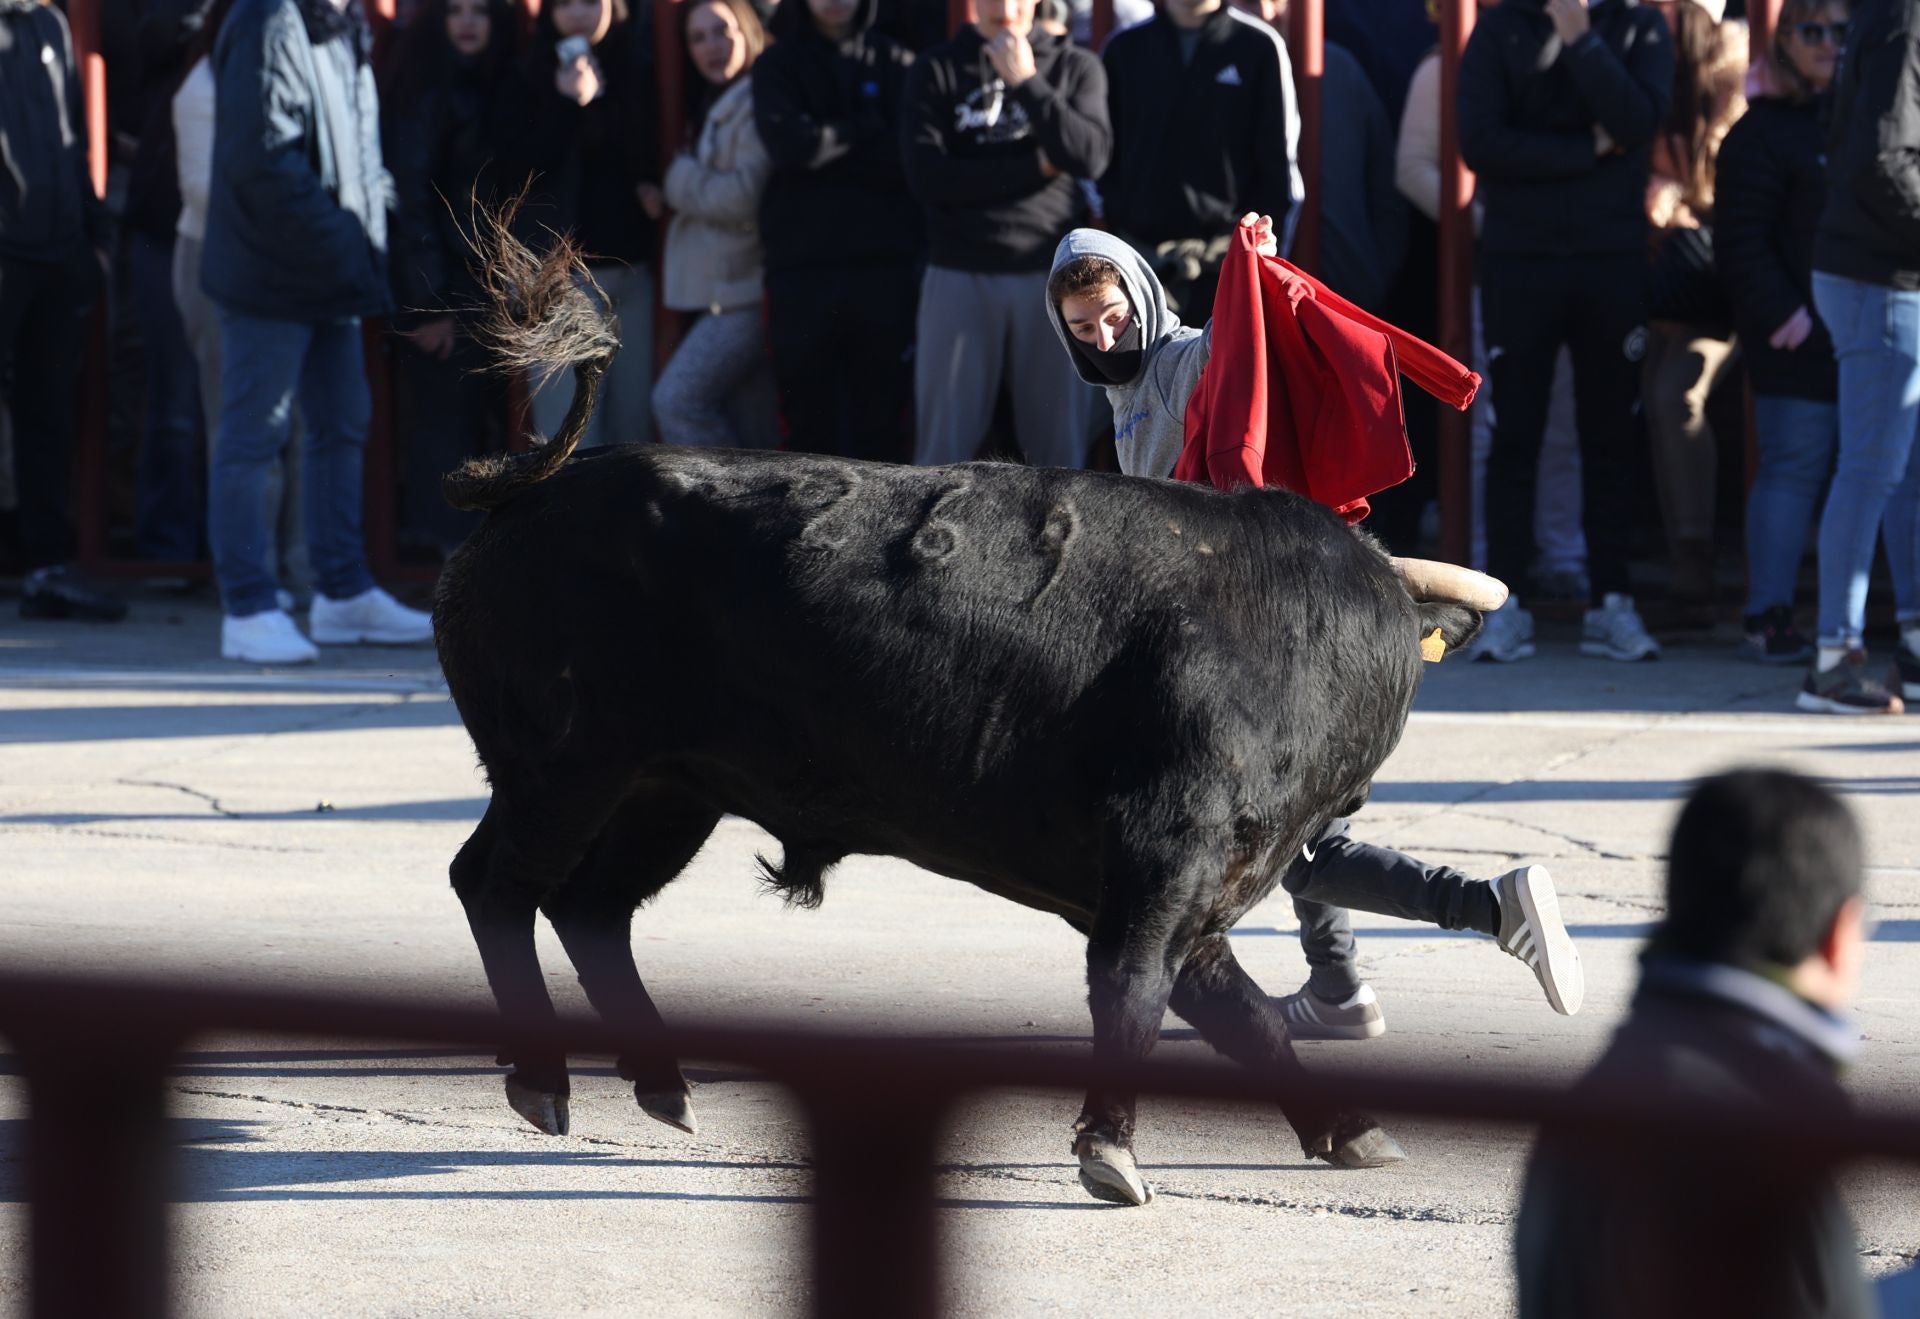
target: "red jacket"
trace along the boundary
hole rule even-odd
[[[1470,405],[1481,377],[1426,343],[1360,310],[1287,261],[1257,254],[1253,229],[1242,225],[1221,269],[1212,322],[1209,362],[1187,405],[1184,448],[1174,470],[1175,479],[1210,482],[1218,488],[1274,485],[1308,496],[1356,523],[1370,511],[1366,497],[1404,481],[1413,473],[1399,390],[1400,374],[1459,411]]]

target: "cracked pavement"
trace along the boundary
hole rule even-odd
[[[486,790],[428,651],[330,651],[307,672],[261,673],[214,661],[213,609],[153,596],[120,628],[0,623],[0,954],[14,968],[147,972],[482,1004],[487,994],[445,867],[485,805]],[[369,1040],[196,1039],[170,1083],[178,1172],[175,1288],[183,1314],[779,1314],[805,1309],[808,1175],[806,1127],[783,1091],[740,1069],[693,1061],[699,1137],[647,1121],[606,1058],[575,1060],[572,1136],[545,1138],[507,1110],[491,1056]],[[1551,865],[1590,977],[1584,1014],[1555,1017],[1524,970],[1479,937],[1357,915],[1360,956],[1390,1023],[1378,1042],[1302,1045],[1305,1058],[1569,1076],[1599,1049],[1629,996],[1639,938],[1659,913],[1664,836],[1688,780],[1734,762],[1788,763],[1842,786],[1868,826],[1876,932],[1858,1016],[1868,1044],[1850,1083],[1869,1100],[1905,1098],[1920,1068],[1920,813],[1913,811],[1920,723],[1816,719],[1790,712],[1797,675],[1739,665],[1726,645],[1675,645],[1661,664],[1622,666],[1581,659],[1549,632],[1538,660],[1511,668],[1439,666],[1355,833],[1487,875],[1529,859]],[[995,1092],[962,1104],[940,1146],[946,1296],[954,1314],[1125,1313],[1503,1315],[1512,1307],[1507,1251],[1528,1132],[1390,1120],[1412,1159],[1397,1169],[1347,1174],[1303,1162],[1274,1114],[1145,1098],[1138,1155],[1160,1198],[1146,1210],[1114,1210],[1081,1193],[1067,1155],[1074,1096]],[[1019,1042],[1034,1049],[1081,1049],[1088,1035],[1078,942],[1064,924],[889,860],[854,858],[832,874],[823,910],[797,913],[757,890],[752,855],[769,841],[749,824],[729,820],[685,875],[634,922],[639,964],[664,1012]],[[1899,1269],[1920,1251],[1920,1176],[1865,1167],[1846,1183],[1870,1271]],[[14,1059],[0,1052],[0,1314],[24,1303],[20,1168],[25,1100]],[[1271,992],[1290,992],[1304,977],[1289,904],[1268,900],[1236,932],[1242,962]],[[557,998],[580,1005],[569,967],[544,926],[539,947]],[[1171,1018],[1163,1050],[1204,1048]]]

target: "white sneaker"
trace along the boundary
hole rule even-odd
[[[316,592],[309,613],[309,628],[314,641],[323,645],[377,644],[382,645],[409,645],[431,640],[434,633],[430,614],[403,606],[388,593],[376,587],[348,599],[334,600]]]
[[[299,631],[292,617],[283,610],[273,609],[242,617],[226,616],[222,620],[221,653],[223,658],[258,665],[290,665],[316,662],[320,653]]]
[[[1616,593],[1607,593],[1601,607],[1588,610],[1585,615],[1580,649],[1582,654],[1627,662],[1658,658],[1661,652],[1658,642],[1649,634],[1635,609],[1632,597]]]
[[[1510,596],[1500,608],[1485,615],[1481,633],[1467,648],[1468,657],[1473,660],[1490,660],[1503,663],[1515,662],[1535,655],[1533,615],[1519,606],[1517,598]]]
[[[1491,881],[1500,916],[1499,947],[1531,968],[1555,1012],[1565,1015],[1577,1014],[1584,1000],[1584,973],[1579,954],[1559,914],[1556,892],[1546,867],[1534,865],[1513,870]]]
[[[1293,994],[1275,1000],[1275,1004],[1285,1020],[1291,1037],[1303,1040],[1359,1040],[1375,1038],[1386,1032],[1384,1016],[1372,987],[1364,984],[1345,1003],[1332,1003],[1318,997],[1306,985]]]

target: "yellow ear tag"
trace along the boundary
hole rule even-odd
[[[1446,652],[1446,642],[1439,627],[1432,629],[1434,630],[1420,641],[1420,649],[1423,660],[1430,663],[1440,662]]]

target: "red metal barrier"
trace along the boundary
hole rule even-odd
[[[1444,0],[1440,7],[1442,195],[1439,222],[1438,285],[1438,346],[1458,361],[1472,363],[1473,232],[1472,207],[1475,179],[1459,156],[1457,114],[1460,61],[1477,16],[1474,0]],[[1465,565],[1470,557],[1473,496],[1471,477],[1471,414],[1439,408],[1438,447],[1438,498],[1441,522],[1440,558]]]
[[[1728,1162],[1729,1176],[1751,1167],[1756,1197],[1784,1154],[1803,1154],[1828,1162],[1866,1155],[1920,1162],[1920,1110],[1855,1115],[1836,1123],[1828,1113],[1734,1111],[1650,1093],[1640,1084],[1572,1095],[1549,1085],[1405,1071],[1319,1069],[1295,1080],[1218,1063],[1114,1062],[1077,1054],[957,1041],[816,1035],[780,1028],[723,1026],[624,1031],[588,1019],[506,1024],[490,1011],[253,990],[14,975],[0,977],[0,1034],[17,1046],[30,1097],[26,1131],[33,1312],[37,1319],[159,1317],[169,1295],[165,1083],[169,1057],[193,1037],[213,1031],[471,1046],[477,1051],[559,1047],[574,1055],[609,1055],[636,1048],[750,1067],[792,1090],[812,1122],[814,1170],[814,1313],[821,1315],[935,1316],[940,1309],[935,1157],[942,1116],[967,1095],[991,1089],[1108,1090],[1268,1105],[1309,1099],[1324,1106],[1484,1123],[1555,1123],[1654,1160],[1671,1148],[1753,1149],[1752,1159]],[[1689,1286],[1667,1294],[1696,1296],[1701,1275],[1743,1263],[1733,1254],[1687,1260]]]
[[[1321,206],[1324,45],[1324,0],[1291,0],[1285,12],[1301,126],[1297,157],[1306,193],[1294,231],[1291,260],[1311,273],[1319,273]]]

